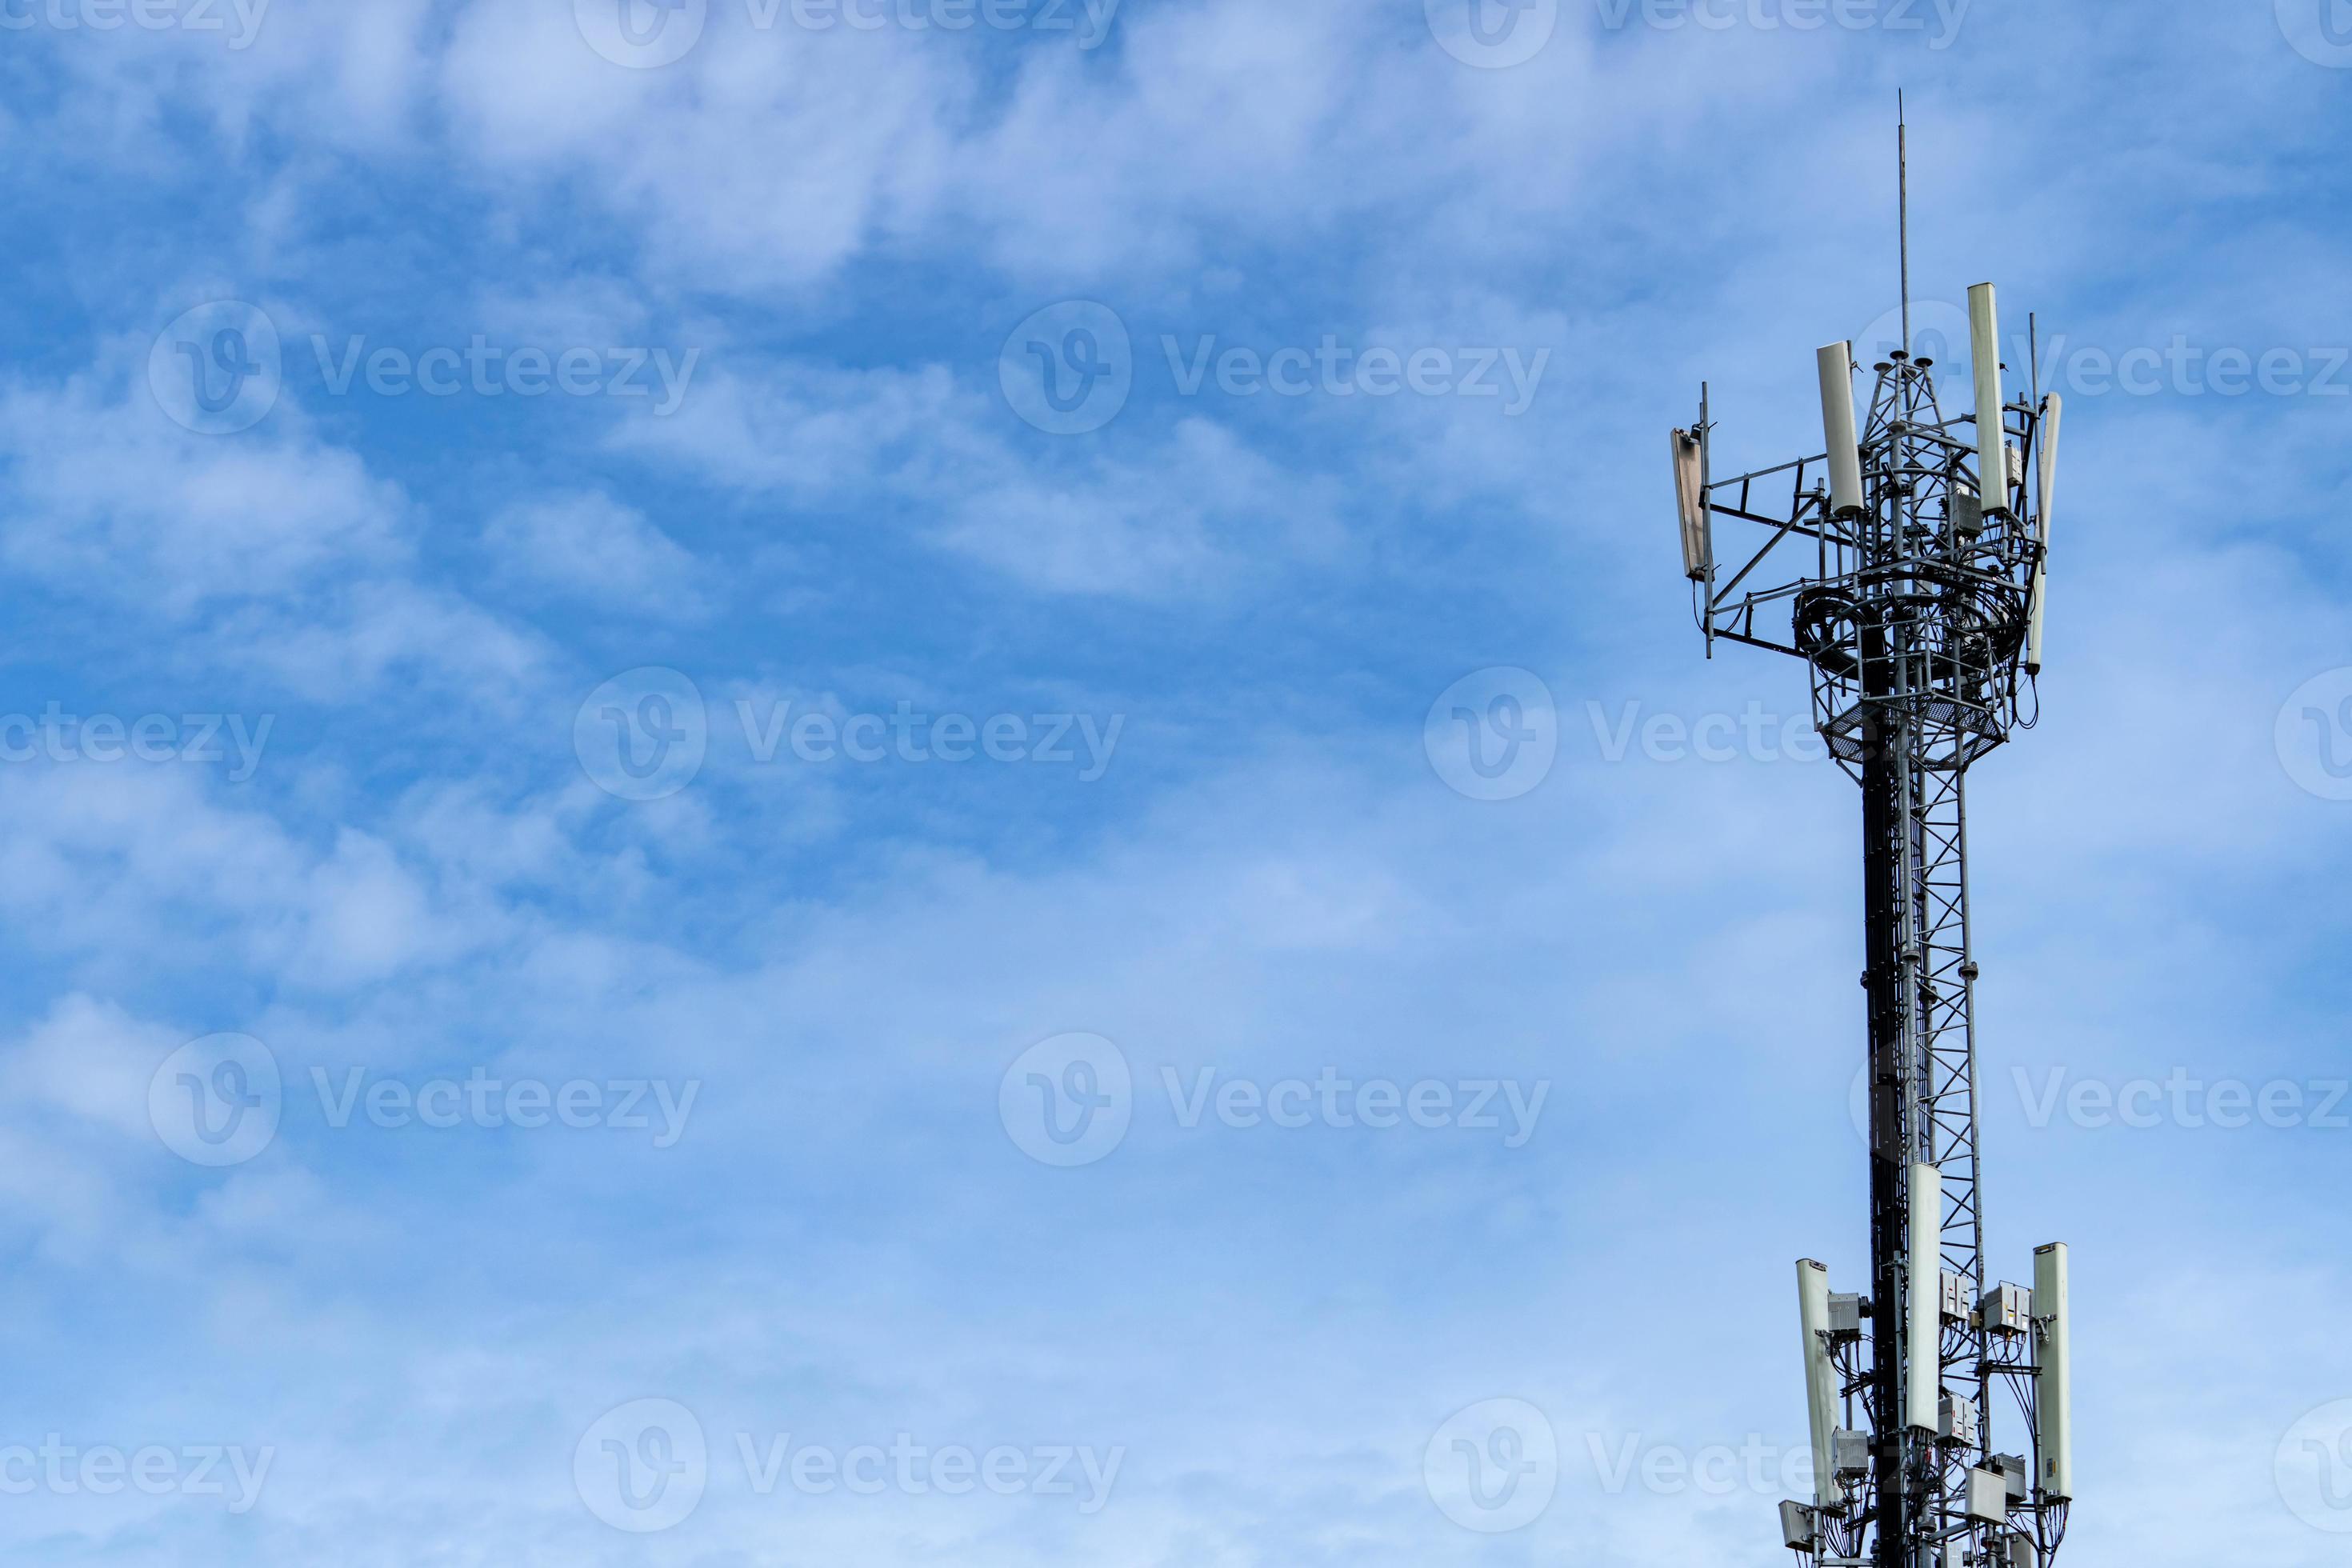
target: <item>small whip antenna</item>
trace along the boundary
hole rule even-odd
[[[1909,269],[1908,265],[1907,129],[1903,90],[1898,88],[1898,206],[1902,313],[1902,347],[1907,359],[1911,350]]]

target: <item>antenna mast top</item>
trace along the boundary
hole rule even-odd
[[[1906,360],[1911,351],[1907,203],[1907,135],[1903,90],[1898,88],[1898,210],[1901,271],[1902,346]]]

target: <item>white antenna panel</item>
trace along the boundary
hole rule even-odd
[[[1845,1497],[1843,1486],[1836,1479],[1833,1438],[1840,1418],[1840,1378],[1822,1336],[1831,1330],[1829,1277],[1822,1263],[1803,1259],[1798,1266],[1806,1384],[1817,1503],[1825,1509],[1842,1506]]]
[[[1910,1237],[1907,1313],[1906,1424],[1933,1433],[1939,1430],[1942,1356],[1941,1242],[1943,1217],[1941,1174],[1937,1166],[1919,1163],[1911,1166],[1909,1205]]]
[[[1706,580],[1711,562],[1711,542],[1704,480],[1704,445],[1700,437],[1678,427],[1672,432],[1671,440],[1683,552],[1687,578],[1696,581]]]
[[[1857,516],[1865,510],[1852,380],[1853,361],[1851,342],[1842,342],[1822,347],[1817,353],[1833,516]]]
[[[2047,603],[2048,552],[2053,526],[2060,431],[2063,413],[2063,397],[2054,392],[2046,396],[2038,459],[2038,508],[2040,539],[2046,554],[2035,571],[2031,595],[2028,637],[2024,662],[2028,673],[2037,676],[2042,668]]]
[[[2009,511],[2008,476],[1997,304],[1994,286],[1989,282],[1971,287],[1969,291],[1970,328],[1974,370],[1980,495],[1987,514]]]
[[[2051,1498],[2074,1498],[2071,1395],[2071,1352],[2068,1247],[2060,1243],[2036,1249],[2034,1311],[2045,1325],[2037,1360],[2036,1403],[2041,1467],[2037,1480],[2042,1491]]]

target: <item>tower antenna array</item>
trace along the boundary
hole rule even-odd
[[[1710,398],[1703,384],[1697,424],[1672,437],[1684,562],[1710,657],[1720,640],[1797,658],[1809,670],[1816,726],[1864,797],[1871,1280],[1867,1292],[1834,1293],[1822,1264],[1798,1265],[1803,1352],[1815,1462],[1815,1496],[1782,1505],[1785,1544],[1814,1568],[2043,1568],[2063,1542],[2074,1493],[2067,1247],[2040,1248],[2032,1288],[1990,1279],[1985,1268],[1966,825],[1968,769],[2025,728],[2023,700],[2040,674],[2061,398],[2004,400],[1996,293],[1989,282],[1969,289],[1975,413],[1946,417],[1927,359],[1913,358],[1909,304],[1907,126],[1898,110],[1898,173],[1903,342],[1883,347],[1865,423],[1855,421],[1853,344],[1831,343],[1817,356],[1826,452],[1723,480],[1713,478]],[[2023,1418],[2011,1452],[1995,1436],[2005,1404]],[[1717,525],[1742,542],[1719,565]]]

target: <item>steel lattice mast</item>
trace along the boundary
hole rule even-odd
[[[1713,428],[1704,387],[1697,425],[1674,436],[1685,560],[1707,639],[1769,648],[1806,662],[1817,725],[1864,795],[1872,1276],[1868,1296],[1832,1296],[1820,1264],[1799,1266],[1817,1475],[1815,1501],[1784,1508],[1788,1543],[1811,1563],[1922,1568],[2046,1563],[2063,1541],[2073,1487],[2064,1247],[2039,1252],[2034,1292],[1992,1284],[1985,1266],[1967,858],[1967,770],[2024,727],[2020,700],[2039,670],[2059,398],[2002,402],[1996,307],[1990,284],[1970,290],[1978,416],[1944,416],[1929,362],[1909,354],[1906,221],[1904,347],[1879,363],[1866,426],[1854,430],[1850,344],[1820,352],[1827,453],[1718,482],[1709,472]],[[1717,524],[1768,532],[1727,577],[1714,551]],[[2024,1417],[2023,1453],[1996,1451],[1994,1410],[2005,1388]]]

